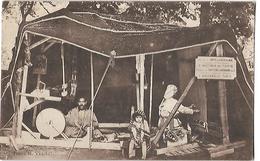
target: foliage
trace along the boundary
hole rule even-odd
[[[148,1],[148,2],[139,1],[129,2],[110,1],[110,2],[89,1],[85,2],[71,2],[68,7],[70,9],[73,11],[92,11],[105,14],[119,14],[123,17],[127,19],[131,18],[135,21],[148,21],[153,22],[155,21],[168,23],[179,22],[185,24],[185,19],[196,20],[200,19],[201,25],[216,24],[217,23],[227,23],[234,31],[237,36],[243,36],[248,37],[252,35],[253,31],[251,24],[252,16],[254,19],[255,9],[255,3],[251,2],[189,2],[179,2],[175,1],[171,2],[167,1],[155,2]],[[122,12],[121,7],[124,3],[127,8]],[[202,22],[203,22],[207,22],[204,24]]]

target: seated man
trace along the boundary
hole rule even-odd
[[[69,111],[67,115],[65,116],[66,124],[65,131],[64,133],[69,137],[84,137],[87,133],[87,128],[91,126],[91,115],[92,111],[86,107],[87,101],[86,102],[85,98],[79,98],[78,102],[78,106]],[[97,129],[98,125],[98,121],[96,116],[94,112],[93,113],[92,118],[92,122],[94,138],[98,138],[98,137],[102,136],[101,132]]]

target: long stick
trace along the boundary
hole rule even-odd
[[[235,78],[235,81],[241,92],[250,110],[253,115],[254,110],[253,112],[253,109],[250,104],[247,98],[246,97],[246,96],[237,78]]]
[[[93,58],[93,53],[91,53],[90,56],[90,62],[91,70],[90,68],[91,72],[91,99],[93,102],[94,96],[94,73]],[[94,101],[92,104],[91,112],[91,116],[90,121],[91,119],[90,133],[88,134],[89,136],[89,147],[91,150],[92,142],[92,131],[93,123],[92,118],[93,120]]]
[[[163,127],[159,127],[159,130],[156,135],[153,141],[152,140],[153,145],[156,145],[158,142],[165,129],[173,118],[180,106],[184,99],[188,93],[190,89],[195,82],[197,77],[193,76],[188,84],[185,89],[181,96],[177,102],[174,106],[171,112],[162,126]]]
[[[154,63],[153,65],[154,59],[154,55],[152,55],[151,58],[151,64],[150,79],[150,100],[149,115],[149,125],[151,129],[151,123],[152,109],[152,103],[153,97],[152,99],[153,91],[153,67]]]

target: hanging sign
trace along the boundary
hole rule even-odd
[[[236,62],[234,58],[228,57],[214,57],[200,56],[196,59],[195,64],[195,76],[199,79],[212,79],[229,80],[233,80],[236,76]]]

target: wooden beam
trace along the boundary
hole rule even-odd
[[[30,145],[43,146],[47,146],[60,147],[71,148],[71,147],[75,141],[76,140],[71,138],[67,140],[43,139],[29,139],[31,140],[16,139],[17,144]],[[121,148],[120,143],[106,143],[96,142],[92,142],[92,149],[100,149],[117,150],[121,150]],[[78,139],[75,145],[75,148],[89,148],[89,145],[88,140],[82,140]]]
[[[99,123],[99,128],[127,128],[129,125],[129,123]]]
[[[27,127],[23,122],[22,125],[35,139],[41,139],[39,138],[35,135],[34,134],[29,127]]]
[[[48,100],[49,101],[53,101],[60,102],[61,101],[61,97],[49,96],[42,96],[26,93],[19,93],[19,95],[28,97],[32,97],[40,99]]]
[[[8,137],[6,136],[0,136],[0,142],[1,144],[5,144],[10,145],[10,141]]]
[[[233,154],[234,153],[234,149],[232,148],[233,149],[228,149],[221,151],[213,153],[210,153],[210,157],[213,158],[215,158],[230,154]]]
[[[213,153],[228,149],[233,148],[240,148],[245,146],[246,145],[246,141],[238,141],[236,142],[223,145],[220,145],[216,147],[207,148],[207,151],[209,151],[209,153]]]
[[[249,109],[250,109],[251,113],[253,114],[254,111],[253,108],[249,102],[249,101],[246,96],[237,78],[235,78],[235,81],[237,85],[239,88],[239,89],[243,96],[247,104]]]
[[[181,150],[185,150],[191,148],[199,147],[199,144],[197,143],[192,143],[190,144],[186,144],[177,146],[169,147],[158,149],[155,150],[156,155],[159,155],[164,154],[169,152],[173,153]]]
[[[29,47],[30,50],[38,46],[51,39],[52,38],[43,38],[43,39],[33,44]]]
[[[218,43],[216,43],[212,45],[211,46],[206,55],[208,56],[212,56],[215,50],[218,45]]]
[[[156,135],[152,142],[155,147],[158,142],[164,131],[170,122],[173,118],[180,106],[184,99],[187,95],[190,89],[195,82],[197,77],[193,76],[188,84],[185,89],[181,96],[177,102],[174,106],[171,112],[162,126],[163,127],[159,127],[159,130]]]
[[[49,44],[45,47],[42,49],[42,53],[44,53],[51,47],[56,43],[58,42],[50,42],[50,44]]]
[[[20,104],[17,112],[18,117],[17,126],[17,136],[15,137],[21,137],[22,127],[23,114],[23,110],[21,105],[25,104],[26,101],[26,97],[25,96],[21,96]],[[26,92],[27,84],[28,68],[27,64],[26,66],[25,64],[23,72],[22,87],[21,92],[24,93]]]
[[[24,112],[31,109],[31,108],[35,107],[40,104],[44,102],[46,100],[38,100],[34,102],[28,106],[27,105],[24,109],[23,108]]]
[[[219,80],[218,83],[218,89],[219,101],[220,119],[222,130],[223,139],[222,140],[223,144],[228,144],[230,142],[229,139],[229,127],[228,122],[227,105],[227,93],[226,84],[224,80]],[[222,44],[219,44],[216,49],[216,53],[218,57],[220,57],[224,56],[224,53]]]

